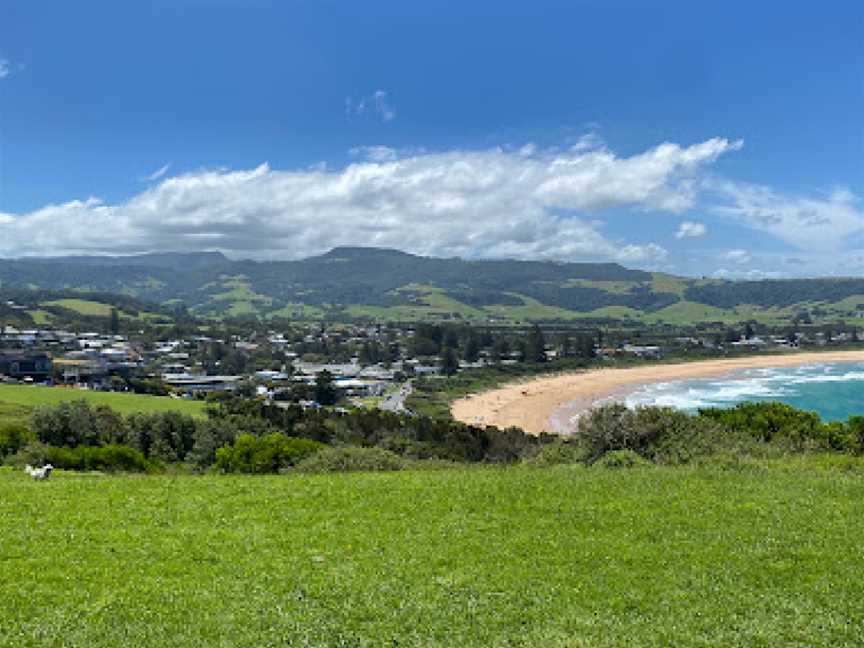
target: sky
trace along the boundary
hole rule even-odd
[[[864,2],[838,0],[819,3],[650,1],[412,2],[300,0],[155,0],[128,2],[0,0],[0,257],[138,253],[156,250],[220,250],[233,258],[296,259],[344,245],[389,247],[429,256],[603,261],[688,275],[739,278],[864,274]]]

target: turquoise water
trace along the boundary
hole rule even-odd
[[[793,367],[748,370],[731,373],[719,378],[684,380],[647,385],[628,395],[625,400],[628,406],[651,405],[669,406],[689,411],[704,407],[730,407],[744,401],[780,401],[801,409],[815,411],[826,421],[845,420],[849,415],[864,414],[864,363],[843,363],[816,364]]]

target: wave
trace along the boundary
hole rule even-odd
[[[822,385],[834,384],[838,387],[842,384],[864,383],[864,363],[832,363],[807,365],[785,368],[771,368],[753,369],[729,374],[721,378],[682,380],[646,385],[626,396],[623,402],[630,407],[645,405],[666,406],[688,411],[709,407],[729,407],[747,400],[773,400],[802,402],[815,395],[815,391]],[[819,398],[825,399],[824,388],[819,394]]]

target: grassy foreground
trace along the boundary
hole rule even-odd
[[[0,646],[255,646],[278,645],[351,646],[864,646],[864,548],[864,472],[821,471],[806,463],[792,467],[735,471],[646,468],[621,471],[579,467],[481,469],[369,474],[254,477],[182,476],[143,477],[58,474],[46,483],[33,482],[18,472],[0,471]]]
[[[207,405],[202,401],[198,401],[120,392],[104,392],[56,387],[47,387],[35,385],[13,385],[1,384],[0,389],[0,423],[5,422],[26,420],[35,407],[41,405],[56,405],[65,401],[84,399],[92,405],[107,405],[121,414],[175,411],[197,417],[203,417]]]

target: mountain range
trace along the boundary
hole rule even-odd
[[[631,321],[651,323],[739,322],[748,320],[781,323],[805,319],[852,318],[864,313],[864,278],[839,278],[739,281],[689,278],[626,268],[615,263],[572,263],[537,261],[447,259],[418,256],[391,249],[341,247],[319,256],[293,261],[267,261],[231,260],[218,252],[184,253],[159,253],[120,257],[84,256],[0,260],[0,288],[4,290],[74,291],[78,293],[111,293],[167,307],[182,305],[201,317],[250,317],[300,319],[373,319],[406,321],[434,318],[489,322],[572,321]],[[105,297],[81,295],[78,301],[105,301]]]

